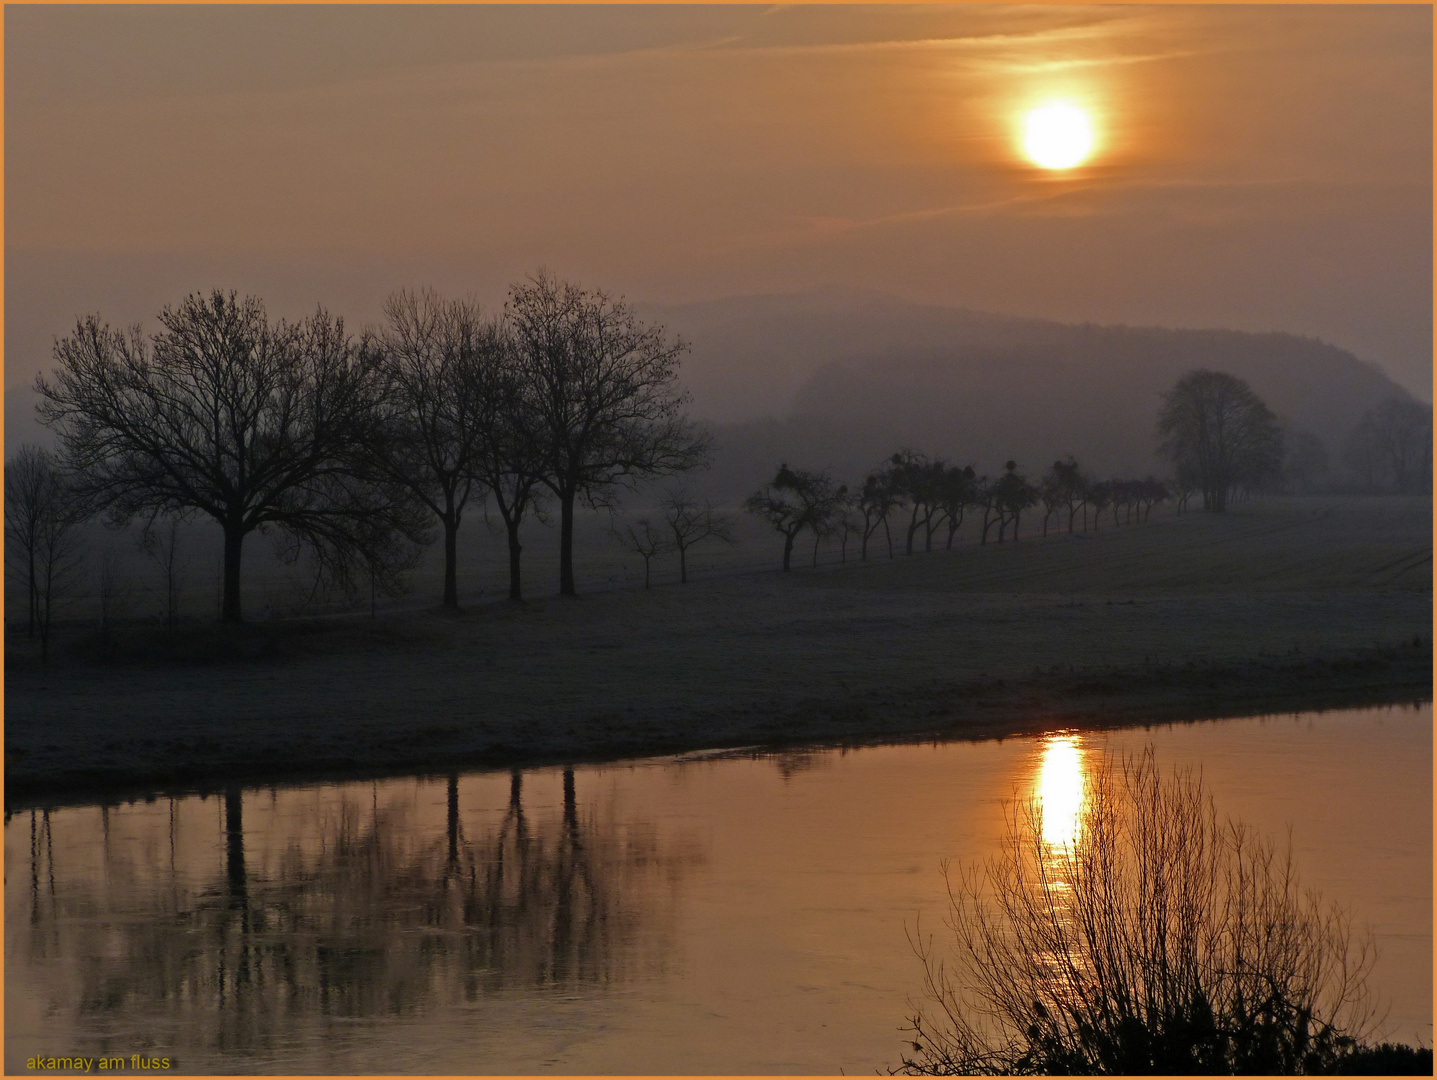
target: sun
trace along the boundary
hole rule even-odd
[[[1093,147],[1093,133],[1087,114],[1076,106],[1066,103],[1052,103],[1034,109],[1027,114],[1023,144],[1025,151],[1035,164],[1047,169],[1058,170],[1071,168],[1079,164],[1089,156]]]

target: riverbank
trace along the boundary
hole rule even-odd
[[[745,746],[987,737],[1057,727],[1085,727],[1431,700],[1431,502],[1287,500],[1244,507],[1224,517],[1191,514],[1129,527],[780,575],[771,573],[474,609],[459,618],[426,611],[376,620],[360,617],[249,628],[236,638],[192,639],[191,662],[71,663],[46,669],[12,663],[6,685],[6,803],[11,807],[250,783],[557,763]]]

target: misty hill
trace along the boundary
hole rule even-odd
[[[1202,366],[1241,376],[1289,425],[1321,436],[1335,462],[1347,433],[1367,409],[1389,395],[1409,396],[1377,367],[1322,341],[1289,334],[1065,324],[917,304],[874,293],[837,292],[788,296],[756,296],[645,310],[693,343],[682,377],[694,397],[693,413],[713,424],[718,444],[715,465],[703,486],[734,496],[751,491],[785,458],[804,467],[829,467],[849,482],[898,447],[910,446],[994,473],[1009,456],[1033,473],[1068,452],[1100,474],[1141,474],[1163,468],[1154,451],[1154,425],[1161,397],[1185,371]]]

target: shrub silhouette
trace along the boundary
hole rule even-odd
[[[1334,1071],[1357,1054],[1377,1022],[1367,981],[1376,952],[1369,932],[1355,933],[1349,913],[1300,886],[1289,851],[1240,824],[1219,818],[1200,778],[1189,771],[1163,776],[1150,749],[1138,757],[1105,761],[1087,781],[1088,797],[1071,842],[1045,841],[1039,804],[1010,809],[1004,851],[983,866],[948,878],[956,964],[951,970],[927,939],[914,939],[926,972],[927,1008],[911,1018],[912,1050],[896,1071],[911,1074],[1296,1074]]]

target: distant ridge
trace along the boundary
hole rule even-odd
[[[1141,474],[1163,468],[1154,453],[1154,424],[1161,397],[1185,371],[1205,366],[1243,377],[1292,427],[1317,433],[1336,462],[1347,433],[1367,409],[1388,396],[1410,397],[1379,368],[1323,341],[1286,333],[1069,324],[908,302],[879,293],[836,291],[740,297],[643,310],[693,344],[681,377],[693,395],[693,413],[713,425],[719,449],[710,483],[717,490],[750,488],[785,457],[800,465],[830,467],[849,480],[899,446],[912,446],[993,472],[1010,456],[1033,472],[1067,452],[1103,474]]]

